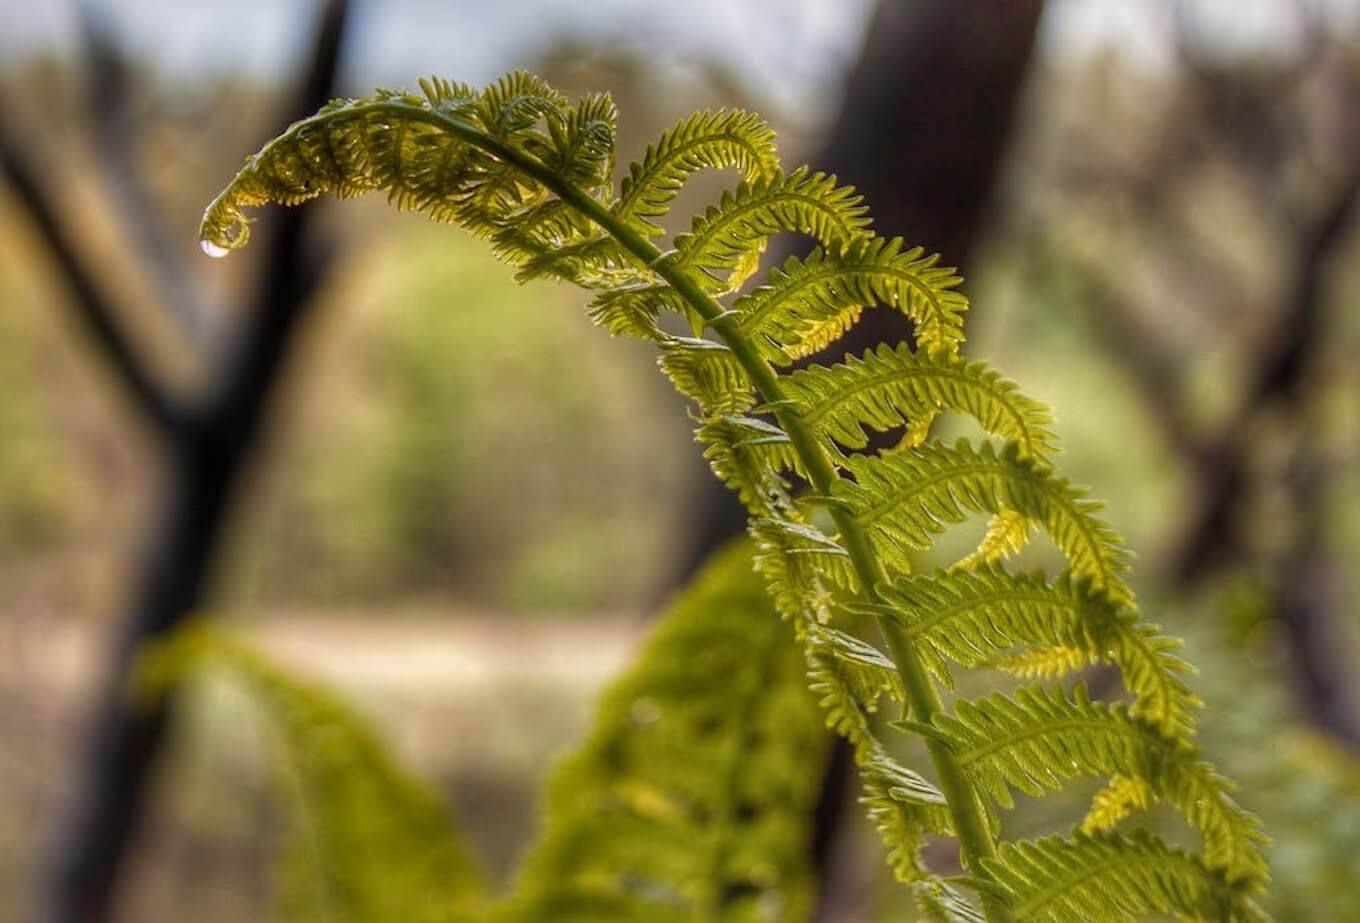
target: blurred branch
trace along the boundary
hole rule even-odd
[[[1281,103],[1305,83],[1326,50],[1331,39],[1319,8],[1305,0],[1281,3],[1277,12],[1294,16],[1302,42],[1298,51],[1288,56],[1258,56],[1247,64],[1230,54],[1226,58],[1216,30],[1195,22],[1190,10],[1197,5],[1186,0],[1173,0],[1173,35],[1179,68],[1186,76],[1193,105],[1200,110],[1194,126],[1214,139],[1216,149],[1234,154],[1240,165],[1257,174],[1269,173],[1285,162],[1291,152],[1287,143],[1299,135],[1296,113]],[[1258,198],[1280,216],[1287,214],[1291,203],[1275,183],[1261,183],[1257,189]]]
[[[1335,632],[1335,614],[1344,611],[1340,576],[1323,540],[1328,479],[1325,465],[1317,464],[1315,456],[1301,452],[1287,483],[1294,508],[1298,511],[1300,533],[1278,567],[1274,609],[1281,624],[1292,665],[1291,673],[1297,696],[1311,720],[1356,752],[1360,752],[1360,720],[1351,697],[1350,664]]]
[[[1202,454],[1203,444],[1182,409],[1183,401],[1180,389],[1184,373],[1168,350],[1161,347],[1130,302],[1098,267],[1084,265],[1071,257],[1072,248],[1054,240],[1052,235],[1031,235],[1021,238],[1029,241],[1025,266],[1032,275],[1047,279],[1064,272],[1078,274],[1075,282],[1082,292],[1078,298],[1057,298],[1056,303],[1080,305],[1088,321],[1087,328],[1108,356],[1121,366],[1151,412],[1150,416],[1163,432],[1169,445],[1186,461],[1193,462]]]
[[[154,201],[136,164],[134,143],[137,133],[130,100],[131,74],[126,60],[118,46],[106,14],[88,0],[79,4],[80,30],[87,61],[86,108],[99,150],[98,161],[106,184],[116,199],[118,212],[143,266],[159,290],[160,298],[192,345],[204,347],[208,314],[200,294],[179,255],[182,250],[169,242],[157,217]]]
[[[1214,445],[1202,457],[1199,475],[1201,508],[1173,560],[1173,576],[1184,587],[1195,583],[1213,569],[1236,547],[1232,518],[1245,488],[1248,453],[1246,443],[1254,421],[1262,412],[1282,405],[1295,409],[1300,397],[1300,387],[1322,337],[1323,277],[1334,251],[1342,240],[1360,201],[1360,169],[1349,177],[1312,225],[1298,235],[1286,303],[1279,312],[1271,334],[1263,339],[1258,356],[1248,366],[1256,371],[1254,380],[1245,390],[1244,402]]]
[[[162,513],[152,534],[139,587],[127,617],[90,725],[87,755],[69,823],[54,859],[44,918],[52,923],[104,923],[112,917],[114,892],[129,849],[143,821],[155,766],[171,723],[173,706],[167,690],[152,700],[129,701],[128,690],[140,652],[168,634],[200,607],[236,484],[253,451],[291,342],[321,274],[322,260],[307,257],[307,242],[314,209],[304,207],[285,211],[273,225],[253,306],[246,313],[246,330],[221,365],[211,390],[184,416],[167,427],[170,476]],[[330,0],[324,7],[311,62],[290,116],[315,111],[331,96],[347,11],[345,0]]]
[[[1360,170],[1351,154],[1360,135],[1360,84],[1354,64],[1327,32],[1318,8],[1296,0],[1302,46],[1287,59],[1227,58],[1200,22],[1193,22],[1183,0],[1172,0],[1181,75],[1177,104],[1161,122],[1166,132],[1135,165],[1112,148],[1101,158],[1079,153],[1102,143],[1100,137],[1069,139],[1060,150],[1066,179],[1078,195],[1119,196],[1124,214],[1160,245],[1158,265],[1177,265],[1199,289],[1221,292],[1218,301],[1243,306],[1230,315],[1212,318],[1219,335],[1237,335],[1246,380],[1240,402],[1215,431],[1199,434],[1188,426],[1178,383],[1183,379],[1182,358],[1171,343],[1159,341],[1138,304],[1120,293],[1113,277],[1100,266],[1088,266],[1081,300],[1099,322],[1090,324],[1093,339],[1128,373],[1150,413],[1185,462],[1193,482],[1189,495],[1198,503],[1166,565],[1171,581],[1186,592],[1226,563],[1259,569],[1242,520],[1260,486],[1251,472],[1259,439],[1305,414],[1308,382],[1326,347],[1326,275],[1360,208]],[[1281,483],[1302,526],[1272,566],[1275,609],[1289,655],[1297,700],[1310,721],[1360,750],[1360,724],[1335,626],[1342,614],[1336,567],[1322,538],[1322,468],[1300,443],[1293,473]],[[1263,305],[1265,333],[1248,341],[1241,333],[1249,293],[1232,278],[1238,271],[1187,239],[1184,191],[1197,176],[1225,168],[1236,174],[1268,229],[1284,244],[1278,248],[1284,288],[1275,305]],[[1051,239],[1032,244],[1030,261],[1072,271],[1071,248]],[[1330,91],[1333,139],[1316,140],[1318,93]],[[1034,205],[1028,223],[1042,225],[1062,219],[1061,204],[1048,215]]]
[[[132,399],[135,406],[163,431],[178,426],[179,413],[135,351],[116,320],[111,304],[64,230],[53,203],[20,153],[15,139],[11,137],[0,118],[0,170],[6,175],[19,203],[27,212],[70,288],[79,318],[113,370],[119,383]]]

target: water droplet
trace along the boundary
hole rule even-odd
[[[230,253],[229,249],[220,245],[209,239],[205,238],[199,242],[202,252],[211,258],[218,259],[225,257]]]

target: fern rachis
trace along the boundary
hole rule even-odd
[[[893,867],[934,919],[978,919],[956,888],[973,888],[987,920],[1067,920],[1091,899],[1109,920],[1165,909],[1199,919],[1250,919],[1265,876],[1256,822],[1232,803],[1225,782],[1199,759],[1192,739],[1194,698],[1185,690],[1169,642],[1141,623],[1127,583],[1128,554],[1087,497],[1053,472],[1047,411],[979,363],[957,359],[965,308],[958,277],[932,257],[871,235],[860,198],[821,174],[779,171],[768,128],[745,113],[700,114],[683,121],[632,167],[618,195],[612,181],[614,112],[606,97],[590,96],[574,105],[529,74],[512,74],[480,93],[445,81],[424,82],[425,97],[384,91],[364,100],[335,102],[265,146],[206,210],[204,248],[240,247],[248,237],[244,206],[385,188],[398,207],[421,210],[484,237],[523,277],[550,276],[600,291],[591,314],[611,329],[656,341],[664,371],[701,407],[704,454],[750,510],[760,569],[781,612],[792,620],[832,723],[856,747],[871,813],[889,845]],[[1188,857],[1143,834],[1134,839],[1106,832],[997,847],[995,810],[1008,804],[1010,787],[1042,791],[1073,773],[1043,764],[1069,755],[1064,740],[1082,753],[1074,767],[1116,779],[1099,804],[1101,818],[1117,820],[1153,798],[1177,805],[1206,841],[1204,858]],[[1037,687],[945,708],[937,682],[949,685],[948,661],[972,667],[1007,664],[1049,675],[1096,658],[1115,663],[1138,699],[1113,711]],[[904,312],[916,325],[916,350],[881,350],[830,368],[783,372],[792,359],[833,342],[872,305]],[[736,166],[746,178],[664,252],[650,241],[676,190],[695,169]],[[910,575],[910,552],[975,511],[993,514],[993,527],[976,556],[934,575]],[[867,717],[882,696],[902,701],[905,726],[924,738],[938,786],[895,762]],[[1068,573],[1054,582],[1010,574],[997,562],[1037,527],[1046,530],[1067,559]],[[771,235],[782,230],[810,234],[820,244],[806,260],[791,259],[762,286],[737,294]],[[940,412],[967,413],[1007,445],[940,445],[927,441],[929,423]],[[956,835],[968,875],[951,883],[929,873],[916,855],[927,835]],[[997,602],[930,622],[931,600],[964,596],[989,580]],[[845,453],[865,446],[865,431],[909,427],[907,447],[873,457]],[[853,611],[873,614],[888,654],[841,630]],[[983,758],[967,740],[973,726],[1009,729]],[[664,309],[688,318],[694,337],[671,337],[655,321]],[[1026,884],[1041,867],[1066,888],[1034,895]],[[1124,859],[1136,870],[1092,887],[1089,876]],[[804,512],[808,503],[825,509],[836,530],[828,535]],[[788,473],[807,480],[807,497],[794,497]]]

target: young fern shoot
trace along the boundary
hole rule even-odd
[[[781,170],[769,129],[753,115],[730,111],[692,115],[660,137],[614,186],[615,107],[604,94],[572,102],[536,77],[518,71],[481,90],[439,79],[422,81],[423,95],[382,90],[367,99],[335,101],[264,146],[205,211],[204,249],[223,253],[247,243],[249,206],[385,189],[395,205],[456,224],[482,238],[525,279],[551,277],[595,291],[590,316],[613,333],[652,340],[664,371],[699,407],[705,457],[748,508],[758,565],[780,612],[792,622],[831,726],[850,740],[860,766],[868,809],[884,840],[892,867],[930,919],[966,922],[1130,920],[1153,913],[1214,922],[1262,919],[1254,901],[1268,881],[1259,823],[1231,799],[1231,785],[1202,759],[1193,737],[1198,702],[1186,686],[1177,642],[1142,620],[1128,583],[1129,555],[1086,493],[1056,474],[1048,411],[983,364],[959,357],[966,303],[956,274],[922,249],[874,236],[862,199],[821,172]],[[1109,780],[1080,829],[1069,835],[999,844],[999,811],[1011,806],[1013,789],[1036,797],[1092,775]],[[791,364],[838,341],[866,309],[902,311],[915,326],[914,342],[795,372]],[[678,190],[695,170],[731,167],[744,179],[661,250],[652,241]],[[993,519],[979,550],[949,570],[913,575],[910,558],[949,526],[981,512]],[[1043,679],[1012,694],[944,704],[956,668],[996,669]],[[1194,854],[1169,845],[1146,831],[1119,832],[1129,815],[1160,801],[1181,814],[1203,843]],[[928,775],[902,766],[869,718],[885,697],[902,706],[896,731],[920,736],[931,757]],[[1118,669],[1132,701],[1105,705],[1050,681],[1095,660]],[[1002,562],[1036,530],[1046,531],[1067,561],[1058,575],[1012,573]],[[783,231],[809,235],[817,246],[806,258],[791,257],[756,288],[746,287],[769,237]],[[930,423],[942,412],[970,416],[995,440],[944,445],[929,439]],[[922,863],[921,845],[940,835],[958,838],[965,874],[946,880]],[[893,450],[865,455],[869,434],[906,426],[906,438]],[[665,311],[687,320],[693,336],[673,336],[659,321]],[[867,618],[876,624],[882,647],[850,632]]]

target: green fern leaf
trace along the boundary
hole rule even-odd
[[[853,456],[846,463],[855,480],[838,482],[836,496],[891,560],[904,566],[911,551],[928,548],[947,523],[962,523],[970,513],[998,514],[1010,509],[1042,526],[1067,558],[1072,572],[1089,580],[1093,588],[1106,594],[1115,603],[1133,605],[1133,594],[1121,575],[1128,571],[1130,557],[1116,534],[1095,513],[1101,505],[1086,498],[1085,491],[1019,458],[1012,445],[999,454],[987,443],[976,449],[962,439],[952,447],[930,445],[882,457]]]
[[[1054,646],[1026,649],[1016,653],[999,656],[986,663],[992,667],[1025,679],[1055,679],[1084,668],[1090,661],[1087,652],[1081,649],[1063,646]]]
[[[752,340],[769,362],[784,366],[806,352],[804,338],[812,337],[818,343],[824,342],[827,322],[839,325],[832,329],[845,329],[865,306],[884,305],[902,312],[916,324],[916,345],[928,353],[954,354],[962,340],[962,320],[969,303],[955,288],[962,280],[950,269],[938,266],[938,255],[926,256],[920,247],[904,251],[901,239],[873,238],[851,244],[845,251],[816,248],[804,261],[791,256],[780,269],[771,270],[770,282],[739,298],[732,306],[739,332]]]
[[[1032,531],[1030,520],[1016,511],[1004,509],[989,520],[987,530],[975,550],[952,565],[951,570],[973,570],[982,565],[995,564],[1022,551],[1028,543]]]
[[[716,476],[736,492],[747,509],[758,515],[772,515],[789,508],[788,491],[789,485],[781,473],[798,469],[800,461],[788,435],[773,424],[756,417],[728,415],[710,420],[697,431],[697,439],[706,446],[704,454]]]
[[[661,344],[660,367],[678,391],[695,400],[706,417],[742,415],[754,405],[754,398],[747,375],[728,347],[711,340],[675,337],[664,340]]]
[[[543,162],[559,175],[585,188],[592,189],[610,186],[614,169],[614,141],[617,119],[617,108],[608,93],[593,93],[583,97],[562,117],[557,109],[552,110],[546,122],[551,142],[542,156]]]
[[[1204,863],[1250,891],[1260,890],[1267,875],[1258,821],[1231,800],[1229,786],[1188,742],[1163,736],[1157,728],[1130,715],[1125,707],[1090,701],[1080,683],[1070,699],[1057,690],[1038,686],[1022,687],[1011,697],[998,694],[980,700],[959,702],[953,715],[936,715],[935,727],[975,782],[1001,806],[1011,806],[1010,786],[1038,797],[1075,777],[1122,775],[1144,779],[1153,794],[1176,809],[1205,839]]]
[[[648,236],[661,235],[662,229],[646,219],[664,216],[689,175],[697,170],[736,167],[748,182],[774,174],[780,167],[774,140],[774,134],[758,116],[738,110],[702,111],[685,118],[647,149],[641,162],[632,164],[622,182],[620,196],[612,211],[615,216]]]
[[[284,844],[279,870],[278,919],[285,921],[331,920],[337,923],[386,923],[395,919],[417,923],[453,923],[480,918],[486,901],[484,875],[455,831],[446,806],[437,794],[397,766],[367,722],[332,694],[281,671],[244,642],[200,625],[189,625],[143,656],[138,673],[140,687],[174,684],[221,672],[243,688],[272,728],[283,768],[278,789],[296,805],[298,815]]]
[[[808,650],[810,688],[818,697],[829,727],[846,738],[854,750],[864,790],[861,799],[888,852],[887,861],[897,880],[904,882],[933,882],[938,880],[921,863],[920,852],[931,835],[948,835],[951,827],[945,796],[924,778],[893,760],[875,735],[870,716],[879,696],[885,691],[874,678],[843,657],[836,656],[825,630],[812,629],[812,642]],[[866,681],[872,687],[866,695],[855,687]]]
[[[836,446],[862,451],[868,444],[868,431],[885,432],[944,410],[971,416],[988,432],[1016,444],[1019,457],[1047,463],[1053,454],[1052,418],[1046,407],[1020,394],[1016,385],[980,363],[949,355],[917,353],[901,343],[895,350],[884,344],[860,357],[847,356],[844,364],[794,371],[786,380],[785,392],[793,408],[809,427]]]
[[[657,323],[663,309],[682,315],[686,314],[685,302],[670,286],[663,283],[650,282],[621,285],[597,296],[588,309],[588,317],[615,336],[629,336],[660,343],[668,338]]]
[[[568,109],[568,99],[539,76],[523,71],[517,70],[500,77],[482,91],[474,108],[478,123],[492,136],[505,139],[517,134],[527,134],[534,131],[540,120],[556,116]]]
[[[720,553],[664,617],[630,671],[603,695],[593,731],[581,748],[561,765],[550,784],[544,834],[529,856],[502,920],[509,921],[588,920],[799,921],[810,914],[811,880],[807,866],[809,826],[825,749],[817,707],[803,684],[801,664],[787,624],[780,622],[751,567],[751,547],[744,543]]]
[[[1049,837],[1037,840],[1003,844],[996,859],[985,862],[997,885],[1003,890],[1016,923],[1089,923],[1094,908],[1101,908],[1101,920],[1134,922],[1150,914],[1174,913],[1184,919],[1246,923],[1259,917],[1246,898],[1191,854],[1170,847],[1148,832],[1140,831],[1132,836],[1076,834],[1073,838]]]
[[[819,626],[813,630],[816,635],[815,643],[826,646],[843,667],[842,674],[851,690],[854,699],[872,708],[881,696],[886,695],[898,702],[905,702],[906,694],[894,663],[875,647],[848,633],[832,628]]]
[[[827,588],[838,588],[854,593],[858,587],[858,579],[851,556],[840,543],[813,527],[800,522],[774,517],[751,520],[750,531],[760,547],[768,552],[776,548],[783,560],[791,587],[799,588],[795,591],[805,605],[814,602],[807,591],[817,581],[824,581]]]
[[[955,889],[939,879],[915,882],[912,888],[913,897],[925,920],[935,923],[985,923],[984,917],[963,899]]]
[[[691,232],[676,236],[674,264],[681,271],[701,270],[713,277],[708,283],[714,291],[734,291],[756,270],[767,239],[781,231],[801,233],[816,239],[827,251],[841,251],[854,241],[869,238],[867,212],[852,187],[836,187],[835,177],[801,168],[787,175],[779,171],[767,178],[742,183],[732,192],[724,193],[720,203],[694,219]]]
[[[860,799],[887,852],[887,862],[897,880],[904,883],[922,883],[940,881],[923,865],[920,854],[931,836],[953,836],[946,797],[921,777],[890,759],[880,751],[873,751],[859,761],[863,791]]]
[[[390,201],[402,210],[423,211],[436,220],[455,223],[491,242],[496,256],[524,269],[526,277],[548,274],[594,288],[651,281],[651,275],[612,240],[603,237],[577,209],[569,208],[519,162],[529,157],[538,165],[548,161],[590,190],[607,188],[612,160],[613,106],[606,96],[590,96],[575,107],[536,77],[516,71],[476,95],[446,81],[425,81],[425,96],[383,90],[366,99],[333,102],[311,118],[300,121],[248,159],[244,168],[206,210],[201,231],[205,249],[218,253],[244,246],[250,235],[244,208],[272,201],[295,205],[330,191],[344,198],[387,188]]]
[[[1104,660],[1119,667],[1125,686],[1137,696],[1131,712],[1159,727],[1170,737],[1192,735],[1199,701],[1184,682],[1192,667],[1173,653],[1181,647],[1179,641],[1159,634],[1155,625],[1140,622],[1134,612],[1113,605],[1104,595],[1090,592],[1089,582],[1065,574],[1049,584],[1040,573],[1012,574],[995,565],[970,573],[958,571],[897,578],[884,595],[929,669],[942,684],[953,685],[946,661],[972,667],[1000,664],[1018,648],[1020,656],[1030,649],[1080,651],[1088,661]]]
[[[1099,833],[1113,828],[1121,821],[1135,812],[1149,809],[1155,796],[1147,780],[1140,776],[1127,776],[1117,773],[1107,785],[1093,797],[1091,806],[1081,825],[1081,832],[1088,834]]]

